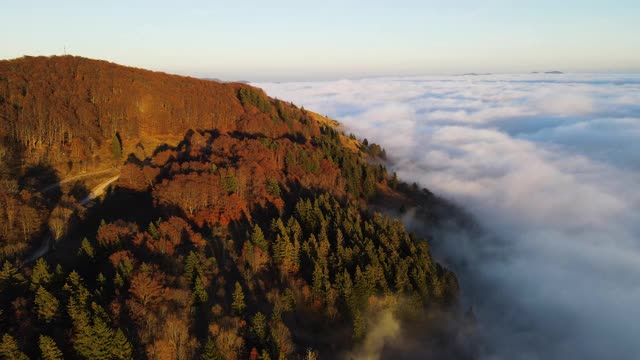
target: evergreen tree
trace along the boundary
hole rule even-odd
[[[17,284],[19,284],[25,281],[24,277],[19,271],[16,267],[14,267],[12,263],[7,260],[4,262],[2,270],[0,270],[0,288],[7,287]]]
[[[229,194],[239,191],[238,190],[238,186],[239,186],[237,177],[235,175],[234,171],[227,169],[226,171],[222,172],[221,173],[221,183],[222,187],[228,195]]]
[[[258,224],[255,224],[254,229],[253,227],[252,235],[251,239],[253,244],[258,247],[264,251],[268,251],[268,245],[265,238],[264,234],[262,230]]]
[[[55,278],[60,280],[64,278],[64,272],[61,264],[57,264],[55,270],[54,275],[55,273]]]
[[[147,229],[148,232],[154,240],[159,238],[159,234],[158,230],[156,226],[153,222],[150,222]]]
[[[312,291],[316,299],[322,299],[324,293],[323,288],[323,282],[324,276],[323,271],[321,266],[316,262],[314,266],[314,269],[312,277]]]
[[[115,359],[122,360],[129,360],[133,358],[132,355],[133,352],[131,344],[122,331],[122,330],[118,329],[115,334],[113,341],[113,347],[112,354]]]
[[[206,288],[204,282],[200,276],[197,276],[194,282],[193,290],[193,294],[196,300],[200,302],[201,303],[206,303],[208,299],[208,296]]]
[[[0,343],[0,357],[7,360],[30,360],[24,353],[19,350],[17,343],[12,336],[8,334],[4,334]]]
[[[194,251],[190,251],[185,261],[185,277],[190,285],[193,281],[195,276],[199,275],[201,272],[201,262],[199,257]]]
[[[260,312],[259,312],[254,315],[254,316],[252,320],[252,329],[254,333],[260,342],[260,343],[264,343],[264,342],[266,338],[266,319],[265,315]]]
[[[121,140],[119,135],[116,131],[113,135],[111,143],[111,147],[112,155],[115,160],[118,160],[122,158],[122,145]]]
[[[101,319],[97,316],[93,316],[93,326],[83,326],[78,332],[74,344],[74,348],[79,355],[87,359],[110,359],[115,351],[113,330]]]
[[[281,192],[279,184],[277,180],[272,178],[271,178],[267,180],[267,184],[266,188],[267,192],[268,193],[273,196],[279,198],[281,197]]]
[[[89,240],[86,237],[82,240],[81,245],[79,251],[78,250],[79,255],[85,255],[90,258],[93,258],[95,254],[95,251]]]
[[[392,177],[392,178],[389,183],[389,185],[392,189],[396,189],[397,188],[399,184],[399,180],[397,176],[397,174],[394,170]]]
[[[271,360],[271,357],[269,353],[266,349],[263,349],[262,353],[261,354],[261,359],[264,360]]]
[[[79,329],[89,326],[90,317],[87,308],[87,303],[91,293],[86,288],[80,275],[76,271],[72,271],[69,275],[63,289],[70,294],[67,305],[67,312],[73,321],[74,325],[74,328]]]
[[[214,342],[213,339],[209,338],[206,343],[203,349],[201,356],[201,360],[222,360],[223,358],[218,351]]]
[[[41,354],[41,358],[44,360],[63,360],[64,358],[63,354],[60,350],[55,342],[50,336],[40,335],[39,340],[39,346]]]
[[[235,314],[241,316],[246,308],[245,299],[244,293],[242,287],[239,282],[235,282],[235,289],[233,295],[233,299],[232,308]]]
[[[39,319],[49,322],[58,314],[59,303],[58,299],[44,288],[45,287],[40,286],[36,293],[35,300],[35,304]]]
[[[50,272],[48,263],[43,258],[39,258],[36,262],[32,272],[31,279],[31,289],[35,289],[42,285],[47,285],[51,280],[53,276]]]

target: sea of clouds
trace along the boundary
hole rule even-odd
[[[459,273],[462,288],[491,347],[491,357],[499,359],[625,359],[640,358],[640,75],[561,74],[526,74],[517,75],[455,76],[363,79],[320,82],[272,83],[253,84],[266,90],[269,95],[292,102],[341,121],[347,130],[384,146],[389,154],[392,167],[403,180],[418,183],[464,207],[486,229],[501,240],[469,239],[452,234],[440,251],[442,257],[454,258],[452,267]],[[468,263],[467,269],[455,269],[455,263]]]

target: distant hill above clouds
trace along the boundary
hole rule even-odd
[[[541,73],[545,74],[564,74],[563,72],[559,71],[548,71],[544,72]],[[532,74],[539,74],[542,72],[534,71],[532,72],[530,73]]]

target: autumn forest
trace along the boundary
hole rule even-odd
[[[423,207],[438,201],[428,190],[404,183],[387,169],[386,152],[379,146],[344,134],[338,123],[296,105],[269,97],[261,90],[244,84],[216,82],[147,71],[79,57],[28,57],[0,62],[0,357],[11,359],[303,359],[357,358],[379,316],[389,311],[406,327],[430,324],[422,333],[444,348],[442,356],[462,357],[462,351],[447,343],[446,314],[456,312],[459,289],[456,276],[433,259],[428,240],[406,230],[401,221],[372,204],[402,205],[402,199],[423,199]]]

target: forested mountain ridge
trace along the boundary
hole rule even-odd
[[[422,334],[445,348],[446,334],[437,314],[455,305],[458,291],[456,277],[432,259],[427,242],[407,232],[401,222],[371,211],[367,202],[398,190],[399,182],[383,166],[384,151],[378,146],[349,139],[316,114],[266,96],[262,91],[246,85],[217,83],[145,71],[87,59],[62,57],[58,58],[27,58],[0,63],[4,181],[13,187],[3,192],[3,201],[40,212],[41,233],[50,232],[52,212],[68,209],[64,231],[56,236],[57,250],[29,265],[20,266],[20,252],[5,251],[0,277],[0,355],[7,358],[162,359],[230,359],[327,358],[368,356],[367,340],[382,314],[389,314],[399,322],[431,324]],[[39,193],[30,178],[33,165],[58,174],[65,161],[72,168],[84,162],[112,162],[120,167],[120,179],[103,201],[88,209],[73,203],[75,189],[61,189],[57,195]],[[8,210],[2,218],[7,229],[20,229],[20,220],[7,225]],[[161,136],[182,136],[179,142],[162,143]],[[456,348],[447,348],[432,354],[459,355]],[[140,142],[146,136],[156,137],[154,148]]]
[[[296,110],[290,104],[279,101],[270,102],[262,91],[243,84],[213,82],[128,67],[102,61],[70,56],[30,57],[0,61],[0,180],[4,184],[0,193],[0,229],[0,254],[7,256],[22,255],[34,239],[43,236],[43,226],[51,216],[57,199],[53,203],[37,195],[43,188],[66,177],[120,165],[130,153],[142,159],[152,155],[154,150],[162,144],[177,144],[189,129],[214,129],[223,133],[232,132],[261,133],[267,136],[309,136],[319,133],[319,124],[306,117],[294,122],[292,115]]]
[[[0,61],[0,112],[4,118],[0,124],[0,134],[7,151],[19,151],[26,163],[44,160],[55,165],[71,160],[78,166],[106,159],[100,150],[111,141],[116,132],[123,143],[125,152],[132,152],[145,137],[182,136],[188,129],[217,129],[222,132],[237,131],[253,133],[260,132],[273,136],[302,132],[305,136],[318,132],[317,127],[304,126],[285,117],[283,122],[275,120],[277,113],[287,113],[288,105],[281,102],[272,107],[262,93],[248,92],[239,97],[237,91],[253,89],[247,85],[234,83],[220,83],[128,67],[102,61],[70,56],[50,57],[25,57],[18,59]]]

